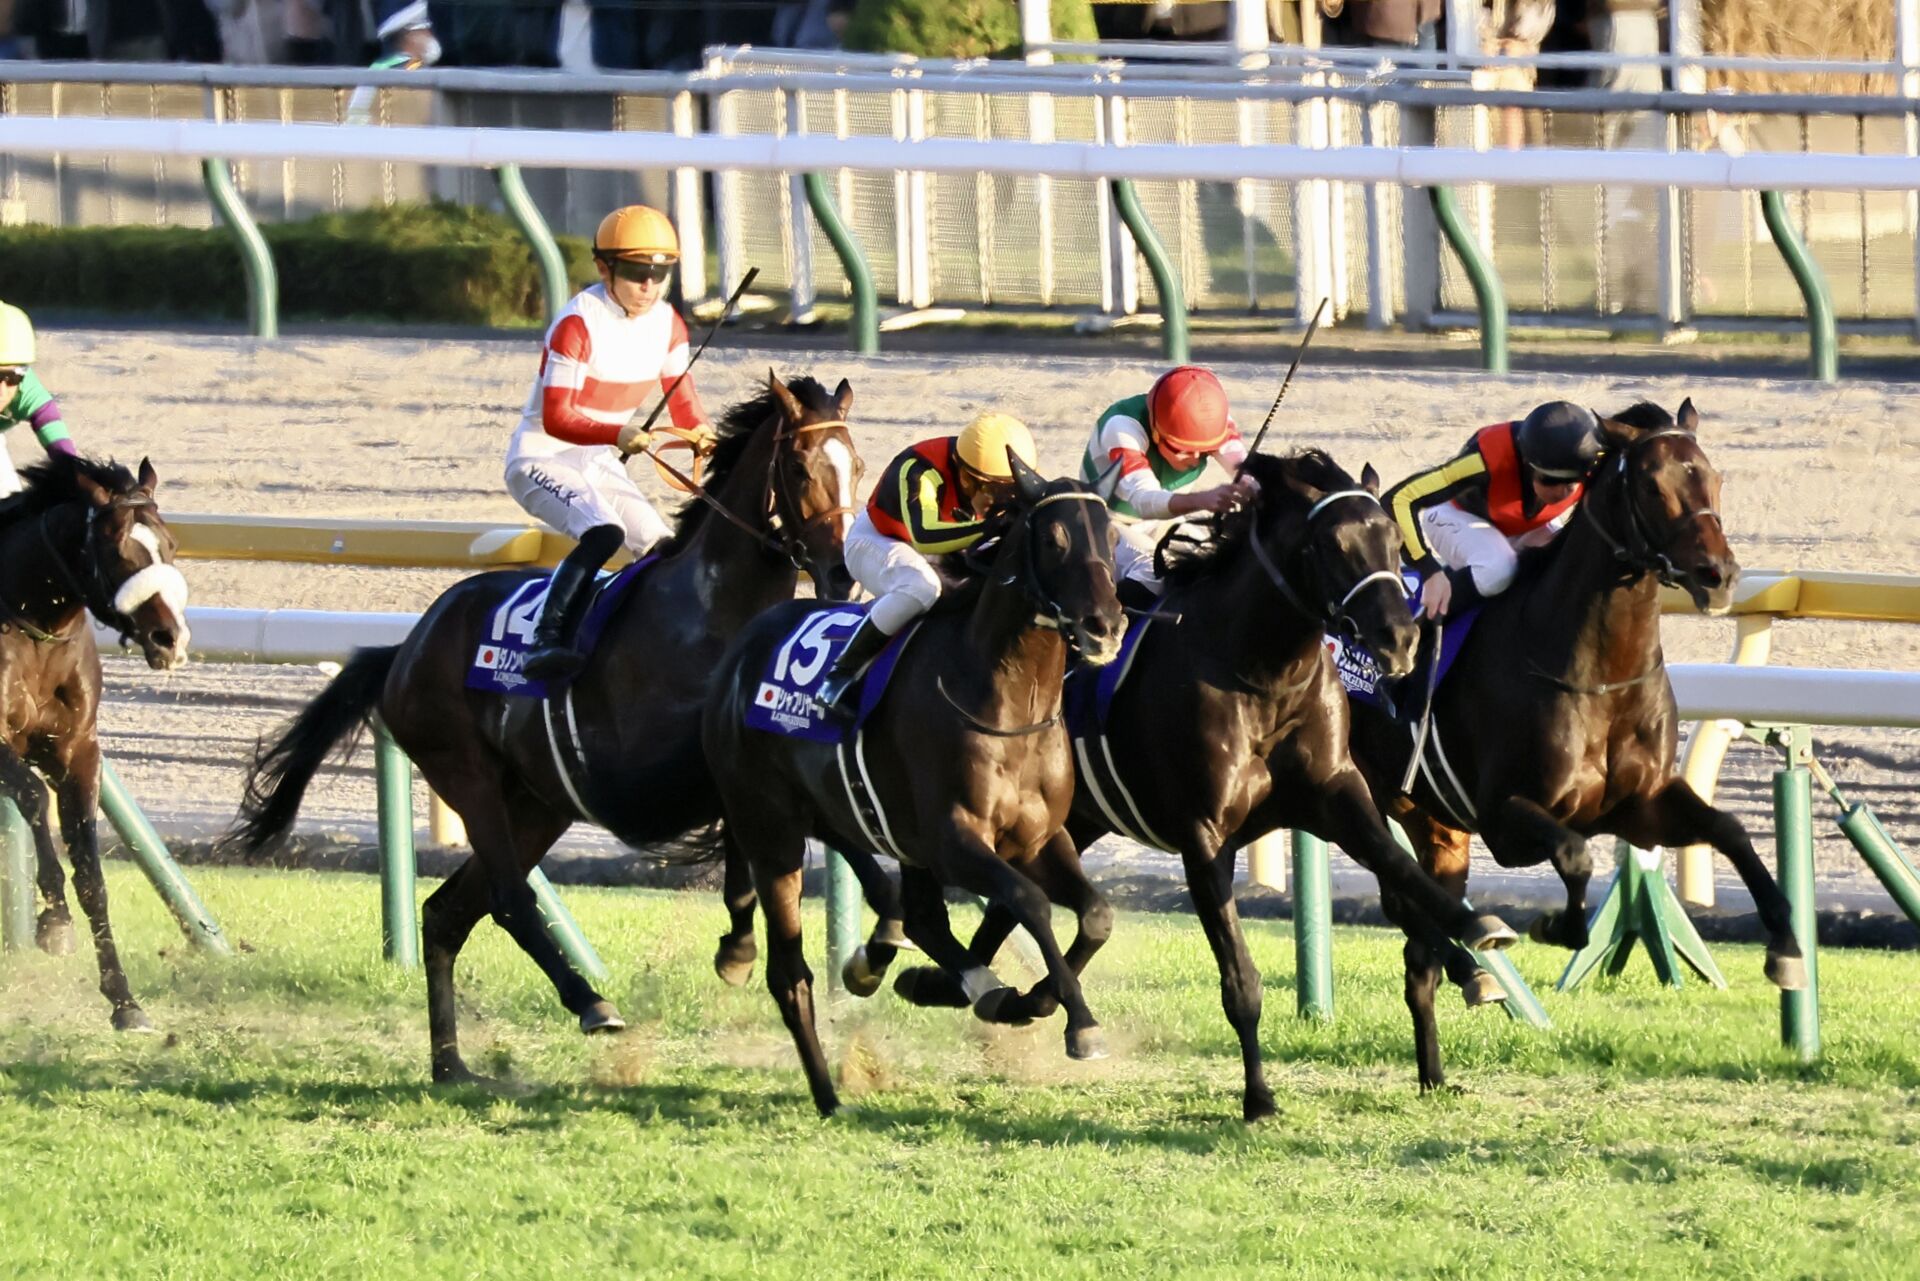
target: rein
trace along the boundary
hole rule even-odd
[[[102,581],[98,561],[90,553],[94,523],[101,508],[88,506],[82,538],[82,554],[88,566],[91,588],[76,575],[59,548],[54,545],[46,520],[52,509],[41,511],[35,521],[40,541],[61,584],[81,606],[118,632],[124,643],[136,628],[135,622],[112,604],[112,596]],[[69,644],[79,633],[77,629],[64,633],[47,631],[32,623],[18,606],[0,597],[0,611],[8,619],[0,628],[13,627],[38,644]],[[114,497],[108,506],[124,508],[154,506],[152,498]]]
[[[1318,612],[1310,607],[1265,548],[1258,530],[1249,531],[1249,538],[1256,561],[1287,602],[1311,621],[1337,623],[1347,619],[1346,608],[1358,593],[1376,581],[1388,581],[1404,593],[1404,587],[1397,571],[1390,569],[1379,570],[1358,579],[1336,605],[1329,598]],[[1302,549],[1309,541],[1313,520],[1336,500],[1358,497],[1378,505],[1378,498],[1366,489],[1348,489],[1326,494],[1311,506],[1306,517],[1309,539],[1302,539]]]
[[[935,686],[942,697],[971,729],[994,737],[1011,738],[1029,736],[1061,723],[1064,711],[1059,711],[1044,720],[1012,729],[1004,729],[988,725],[961,706],[945,688],[943,675],[936,675]]]
[[[769,550],[784,556],[798,569],[805,570],[797,537],[781,526],[783,537],[778,538],[754,525],[737,514],[702,485],[663,459],[650,447],[642,452],[666,475],[687,493],[704,503],[720,516]],[[775,435],[768,465],[769,512],[779,517],[779,500],[789,497],[778,473],[778,447],[784,442],[813,431],[847,427],[845,420],[828,420],[789,428],[784,425]],[[801,529],[845,513],[852,509],[840,507],[816,515],[800,525]]]

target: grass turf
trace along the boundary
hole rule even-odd
[[[484,922],[462,960],[463,1030],[469,1061],[512,1082],[499,1092],[427,1084],[422,981],[379,960],[377,882],[355,876],[195,870],[200,892],[247,954],[224,962],[191,952],[128,865],[111,866],[116,918],[133,983],[164,1035],[134,1039],[110,1032],[89,955],[0,959],[0,1277],[927,1276],[1912,1277],[1920,1255],[1920,989],[1914,955],[1828,950],[1821,961],[1827,1056],[1801,1068],[1777,1046],[1777,1003],[1755,947],[1718,947],[1732,991],[1659,989],[1644,964],[1566,997],[1548,991],[1565,954],[1525,946],[1515,955],[1558,1024],[1541,1034],[1442,994],[1442,1039],[1458,1094],[1416,1095],[1394,936],[1363,928],[1335,932],[1337,1020],[1304,1024],[1292,1016],[1292,950],[1285,924],[1250,923],[1250,945],[1268,980],[1262,1043],[1283,1116],[1252,1130],[1238,1122],[1240,1067],[1200,928],[1188,917],[1123,916],[1087,987],[1117,1053],[1098,1065],[1065,1060],[1059,1019],[1027,1030],[989,1029],[955,1012],[909,1010],[890,993],[835,1009],[823,1035],[855,1110],[828,1123],[814,1117],[786,1034],[761,984],[727,990],[708,969],[723,913],[710,896],[570,889],[569,904],[618,977],[607,988],[634,1028],[621,1038],[581,1038],[534,967]]]

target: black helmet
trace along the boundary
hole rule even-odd
[[[1556,401],[1537,406],[1515,429],[1515,447],[1522,461],[1542,476],[1561,481],[1577,480],[1586,474],[1602,451],[1599,419],[1593,411],[1570,402]]]

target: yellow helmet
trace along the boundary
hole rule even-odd
[[[680,253],[677,234],[669,218],[659,210],[643,205],[630,205],[608,214],[599,224],[594,241],[595,257],[661,263],[677,262]]]
[[[956,449],[962,462],[979,474],[996,479],[1010,479],[1013,470],[1008,460],[1009,449],[1030,467],[1037,467],[1037,454],[1031,434],[1023,422],[1006,414],[987,412],[979,415],[960,433]]]
[[[33,364],[36,358],[36,345],[33,327],[25,312],[14,306],[0,302],[0,366],[25,366]]]

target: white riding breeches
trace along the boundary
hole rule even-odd
[[[859,584],[878,597],[869,616],[882,633],[891,635],[933,607],[942,593],[941,580],[925,556],[906,543],[878,532],[866,511],[862,510],[856,517],[844,543],[844,560],[847,568]]]
[[[1475,586],[1483,596],[1494,596],[1510,586],[1516,573],[1519,549],[1545,545],[1560,533],[1576,509],[1571,507],[1547,525],[1510,538],[1485,518],[1473,514],[1449,501],[1421,511],[1419,519],[1428,545],[1440,561],[1449,569],[1469,568]]]
[[[1133,580],[1146,586],[1157,596],[1164,586],[1154,569],[1154,553],[1156,547],[1169,531],[1182,522],[1178,520],[1150,521],[1129,520],[1116,518],[1111,523],[1117,534],[1114,550],[1114,561],[1117,578],[1122,581]]]
[[[23,486],[6,446],[4,437],[0,435],[0,498],[8,497],[21,491]]]
[[[666,523],[628,475],[615,450],[604,446],[582,446],[549,456],[509,459],[504,477],[509,493],[529,514],[559,532],[578,539],[594,527],[617,524],[624,532],[624,547],[637,558],[670,533]]]

